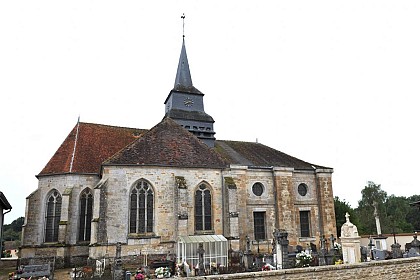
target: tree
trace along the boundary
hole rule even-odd
[[[21,236],[22,227],[24,222],[24,217],[19,217],[10,224],[4,225],[3,228],[4,232],[3,233],[3,240],[9,241],[16,240],[20,240]]]
[[[342,225],[346,222],[346,218],[345,217],[346,213],[349,213],[351,220],[352,223],[359,227],[359,221],[357,215],[355,215],[355,211],[344,199],[342,202],[338,196],[334,197],[334,203],[336,222],[337,232],[337,236],[340,237],[341,235],[341,229]]]
[[[420,210],[418,207],[410,206],[410,207],[406,216],[406,221],[413,226],[413,231],[420,231]],[[411,203],[420,201],[420,195],[414,195],[407,198],[409,204],[410,203]]]
[[[388,197],[385,203],[386,213],[387,219],[384,221],[389,223],[384,225],[384,230],[388,233],[392,232],[399,233],[409,232],[413,232],[413,224],[407,221],[407,215],[409,214],[410,210],[409,200],[405,197],[401,196],[396,196],[392,195]]]
[[[374,215],[376,206],[378,215],[382,225],[386,225],[390,224],[388,221],[386,213],[385,202],[387,198],[387,193],[381,189],[380,184],[378,185],[370,181],[366,187],[361,191],[362,195],[362,199],[358,201],[358,206],[356,209],[356,213],[358,217],[364,217],[360,219],[360,225],[359,232],[362,234],[374,234],[377,232],[375,219]]]

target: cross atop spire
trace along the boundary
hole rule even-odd
[[[183,22],[183,39],[185,36],[184,32],[185,20],[185,15],[183,12],[183,16],[182,14],[181,18]]]

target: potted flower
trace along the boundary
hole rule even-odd
[[[314,258],[310,254],[303,251],[296,255],[296,267],[309,267],[311,262],[313,259]]]

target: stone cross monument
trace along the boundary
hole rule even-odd
[[[341,230],[341,236],[340,238],[342,247],[343,257],[343,263],[357,263],[361,261],[360,244],[360,237],[356,226],[350,222],[350,216],[347,212],[345,216],[347,221],[342,225]]]

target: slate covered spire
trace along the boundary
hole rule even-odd
[[[196,89],[193,85],[189,66],[186,50],[184,37],[183,36],[181,52],[175,80],[174,90],[195,93],[200,93],[200,91]]]
[[[205,143],[210,147],[214,147],[215,135],[213,127],[214,119],[204,111],[204,105],[203,96],[205,95],[193,86],[189,66],[185,45],[185,40],[183,36],[180,58],[176,75],[174,88],[170,92],[164,103],[165,105],[165,117],[169,117],[179,124]]]

